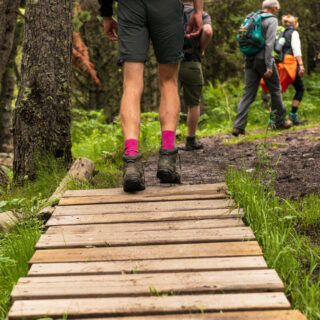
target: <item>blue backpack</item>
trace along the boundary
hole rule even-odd
[[[240,47],[240,51],[244,54],[249,56],[253,56],[259,53],[265,46],[265,42],[262,34],[261,25],[262,19],[270,17],[274,17],[274,15],[270,13],[267,13],[263,11],[256,11],[258,12],[253,12],[248,15],[244,20],[238,32],[237,39],[239,43]]]

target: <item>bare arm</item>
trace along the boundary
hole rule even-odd
[[[191,38],[189,37],[194,37],[199,35],[202,27],[202,22],[203,4],[203,0],[194,0],[194,12],[190,18],[188,26],[186,30],[186,37]]]
[[[210,24],[204,24],[202,30],[202,35],[200,41],[200,55],[203,56],[206,48],[210,42],[212,38],[213,34],[212,27]]]
[[[101,5],[100,9],[100,13],[103,18],[104,22],[104,31],[108,39],[114,41],[118,40],[117,31],[118,33],[118,25],[117,21],[113,18],[112,19],[113,11],[113,0],[99,0],[100,5]]]

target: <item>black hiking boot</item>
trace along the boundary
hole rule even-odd
[[[159,154],[157,176],[160,180],[161,183],[175,183],[180,184],[180,176],[176,168],[176,161],[178,154],[178,148],[174,148],[173,150],[168,150],[161,148]]]
[[[186,144],[184,149],[185,151],[189,151],[203,149],[204,147],[202,143],[198,141],[197,141],[195,136],[193,137],[189,137],[187,136],[186,140]]]
[[[142,161],[142,157],[139,153],[137,156],[123,156],[123,188],[125,192],[130,192],[141,191],[145,189],[145,181]]]
[[[245,129],[235,128],[233,128],[232,135],[236,137],[238,137],[240,135],[245,135]]]

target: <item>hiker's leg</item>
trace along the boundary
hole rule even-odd
[[[298,108],[303,98],[304,92],[304,84],[302,79],[298,72],[297,71],[297,75],[295,81],[294,80],[293,85],[294,87],[296,92],[292,103],[292,106]]]
[[[198,122],[200,117],[200,105],[192,107],[189,107],[188,112],[187,122],[188,132],[188,137],[193,137],[196,135],[196,131],[198,126]]]
[[[139,62],[125,62],[123,69],[123,94],[121,102],[120,114],[121,122],[123,130],[124,140],[134,139],[137,140],[139,139],[140,120],[140,105],[141,97],[143,90],[143,76],[144,64]]]
[[[255,71],[255,69],[250,67],[245,69],[245,88],[244,93],[240,102],[238,106],[237,115],[233,125],[234,128],[242,129],[244,130],[246,126],[247,122],[248,114],[251,103],[255,100],[258,89],[259,88],[260,78],[259,74]]]
[[[280,126],[285,122],[286,110],[283,103],[279,76],[275,63],[273,65],[273,73],[271,77],[269,78],[264,78],[265,81],[270,93],[271,99],[271,104],[272,112],[276,112],[275,119],[276,126]],[[259,66],[258,67],[262,74],[265,70],[265,66],[264,62]]]
[[[180,108],[180,102],[178,94],[178,86],[177,82],[178,68],[178,64],[176,63],[174,64],[159,64],[159,80],[161,96],[160,104],[159,115],[161,126],[162,131],[175,131],[178,123]]]

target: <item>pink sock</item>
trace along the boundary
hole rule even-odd
[[[129,139],[125,141],[125,156],[136,156],[138,153],[138,140],[134,139]]]
[[[171,131],[165,130],[167,131],[162,131],[162,148],[167,150],[171,150],[174,149],[175,145],[176,132],[175,131]]]

